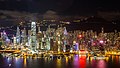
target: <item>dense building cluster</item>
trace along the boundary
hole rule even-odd
[[[111,51],[115,50],[115,51],[120,49],[120,32],[116,32],[118,31],[116,30],[113,32],[106,33],[104,32],[104,28],[102,28],[100,33],[98,33],[92,30],[82,31],[78,30],[74,31],[67,31],[66,27],[63,27],[58,25],[57,29],[51,28],[49,25],[46,31],[42,31],[40,30],[40,26],[36,26],[36,22],[32,22],[31,25],[31,30],[26,30],[26,28],[25,27],[22,31],[18,26],[17,29],[16,35],[14,35],[12,39],[9,39],[5,31],[1,32],[1,47],[2,49],[15,50],[17,49],[23,51],[27,51],[29,53],[44,51],[48,51],[63,52],[72,52],[81,50],[94,51],[98,50],[99,51]],[[37,29],[39,30],[36,30]]]

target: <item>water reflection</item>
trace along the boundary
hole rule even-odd
[[[24,57],[26,58],[20,58],[16,57],[10,58],[4,57],[0,58],[0,68],[120,68],[120,56],[110,56],[105,58],[107,59],[100,59],[92,58],[91,61],[89,59],[88,61],[86,56],[75,55],[73,56],[68,56],[53,58],[48,57],[44,58],[30,58]]]
[[[26,68],[26,63],[27,65],[26,58],[23,58],[23,60],[24,68]]]
[[[115,62],[116,61],[115,63],[118,64],[119,62],[119,56],[116,56]]]
[[[68,61],[70,60],[68,60],[69,58],[70,57],[65,57],[66,65],[68,65]]]
[[[73,65],[74,63],[74,68],[79,68],[79,55],[75,55],[74,58]]]
[[[106,66],[106,62],[103,60],[99,60],[97,63],[97,68],[108,68]]]
[[[18,68],[22,68],[23,59],[21,58],[15,57],[12,62],[12,66]]]
[[[116,57],[112,56],[112,62],[114,62],[114,58]]]
[[[90,60],[92,61],[91,64],[92,68],[96,68],[97,62],[95,59]]]
[[[61,59],[57,59],[57,68],[61,68],[62,64],[61,66]]]
[[[109,57],[106,57],[106,62],[110,61],[109,60]]]
[[[119,61],[120,64],[120,55],[118,59]]]
[[[86,68],[86,56],[76,55],[74,57],[74,62],[73,60],[74,66],[74,68]]]
[[[80,67],[78,68],[86,68],[86,56],[81,56],[79,60],[80,62]]]
[[[104,59],[97,59],[94,57],[95,58],[91,58],[91,62],[90,63],[92,64],[90,64],[92,68],[107,68],[107,64],[109,61],[109,57],[107,57]],[[111,62],[112,62],[112,61],[111,60]]]

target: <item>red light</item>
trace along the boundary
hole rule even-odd
[[[93,41],[92,45],[96,45],[95,41],[94,43]]]
[[[82,56],[84,57],[82,57],[78,60],[80,60],[79,64],[80,62],[80,68],[86,68],[86,57]]]
[[[84,51],[86,50],[79,50],[83,52]]]
[[[82,38],[82,35],[78,35],[79,38]]]

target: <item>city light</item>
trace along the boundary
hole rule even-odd
[[[100,0],[90,0],[92,1],[86,0],[58,0],[60,1],[53,0],[47,1],[49,0],[0,0],[0,68],[120,68],[120,6],[119,1],[111,0],[112,1]]]
[[[81,33],[79,36],[78,34],[78,38],[82,38],[82,37]]]
[[[100,40],[99,43],[103,44],[105,42],[102,40]]]

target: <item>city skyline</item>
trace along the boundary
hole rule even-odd
[[[120,6],[119,1],[111,0],[0,0],[0,68],[120,68]]]

